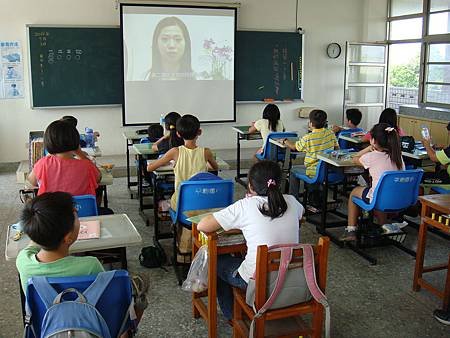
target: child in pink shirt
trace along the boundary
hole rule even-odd
[[[75,196],[88,194],[96,196],[96,189],[101,178],[101,174],[96,167],[86,156],[81,150],[79,145],[80,139],[79,133],[73,125],[64,121],[58,120],[51,123],[47,128],[44,135],[44,146],[50,154],[42,158],[37,162],[27,179],[34,186],[39,186],[38,195],[48,192],[60,191],[69,193]]]
[[[354,188],[348,200],[348,224],[343,235],[341,237],[341,241],[351,241],[356,240],[357,220],[359,213],[359,207],[352,201],[352,197],[356,196],[365,200],[368,204],[373,197],[374,190],[384,172],[389,171],[404,170],[404,164],[402,158],[398,132],[392,127],[385,123],[379,123],[373,127],[370,132],[371,136],[370,142],[370,146],[362,150],[353,158],[353,162],[369,170],[369,173],[372,178],[372,183],[370,188],[366,187],[358,187]],[[385,219],[385,215],[381,214],[378,218],[379,223],[384,224]]]

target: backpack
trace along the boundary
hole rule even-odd
[[[411,136],[401,136],[400,139],[401,150],[405,152],[413,153],[415,148],[415,141],[413,137]]]
[[[149,268],[155,268],[159,267],[165,269],[161,266],[166,262],[166,257],[164,251],[157,247],[151,246],[146,247],[142,248],[141,252],[139,256],[139,261],[142,266]]]
[[[37,293],[45,306],[46,311],[41,323],[41,332],[40,337],[51,338],[62,338],[66,337],[81,338],[111,338],[110,331],[105,320],[95,306],[105,290],[106,290],[114,276],[115,271],[100,272],[96,278],[88,288],[82,293],[74,288],[69,288],[64,290],[58,294],[54,288],[49,284],[46,277],[32,277],[32,283]],[[34,337],[36,336],[32,323],[32,314],[27,302],[26,306],[25,329],[25,336],[30,337],[30,329]],[[76,294],[77,298],[73,300],[63,300],[67,294]],[[128,311],[122,323],[122,332],[127,322],[130,313]]]
[[[313,298],[324,306],[325,310],[325,338],[330,337],[330,308],[326,297],[317,284],[315,271],[314,254],[312,245],[308,244],[288,244],[284,245],[277,245],[269,247],[269,251],[281,251],[279,266],[279,270],[270,272],[267,288],[270,295],[265,304],[257,311],[255,307],[255,275],[249,280],[246,292],[246,303],[254,309],[255,313],[254,318],[260,318],[267,310],[281,308],[308,301]],[[292,256],[293,249],[303,249],[303,268],[288,269]],[[254,320],[250,324],[249,337],[254,337]]]

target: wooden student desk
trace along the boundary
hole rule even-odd
[[[208,330],[208,337],[213,338],[217,338],[217,256],[221,254],[240,253],[245,252],[247,248],[245,241],[240,243],[221,246],[218,245],[218,241],[219,235],[215,232],[207,234],[208,256],[208,288],[206,291],[199,293],[193,293],[192,298],[192,308],[194,318],[199,318],[200,316],[207,322]],[[193,258],[202,245],[202,241],[198,238],[200,233],[197,229],[197,223],[192,222],[192,227],[193,244],[192,253]],[[205,210],[201,210],[196,212],[197,211],[185,212],[186,216],[194,216],[199,213],[204,214],[209,211]],[[226,233],[229,234],[239,234],[240,230],[232,230]],[[203,297],[207,297],[207,303],[205,304],[202,299]],[[193,219],[193,221],[199,222],[200,219]]]
[[[250,126],[233,126],[232,129],[236,132],[237,148],[236,161],[237,159],[236,174],[235,181],[244,186],[244,187],[248,186],[246,182],[241,179],[248,176],[245,174],[240,172],[241,168],[240,159],[241,161],[241,146],[240,144],[241,140],[255,140],[262,139],[260,132],[254,133],[248,133]]]
[[[421,216],[422,222],[419,230],[415,269],[414,273],[413,286],[413,291],[419,291],[422,287],[433,293],[434,295],[443,300],[443,304],[442,308],[445,312],[450,310],[450,254],[447,262],[443,264],[434,266],[424,266],[424,260],[426,244],[427,230],[434,228],[439,230],[447,234],[450,234],[450,227],[438,222],[438,217],[433,221],[431,213],[440,214],[450,214],[450,195],[435,194],[433,195],[420,196],[419,198],[422,204],[422,209]],[[436,271],[447,269],[446,280],[444,290],[439,290],[421,277],[424,273]]]

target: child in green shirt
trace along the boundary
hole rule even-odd
[[[20,251],[16,261],[16,265],[19,272],[23,290],[25,294],[28,280],[31,276],[65,277],[97,274],[105,270],[97,258],[88,256],[82,257],[69,256],[69,247],[77,240],[80,224],[70,193],[54,192],[52,193],[45,193],[35,198],[26,204],[21,215],[21,221],[24,231],[32,241],[29,246]]]

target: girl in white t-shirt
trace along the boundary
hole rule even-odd
[[[247,253],[245,258],[228,255],[222,255],[218,256],[217,272],[218,276],[217,283],[217,293],[218,301],[224,315],[229,321],[232,317],[233,305],[232,286],[246,290],[249,278],[255,273],[257,249],[259,245],[273,245],[287,243],[299,243],[299,222],[304,212],[303,206],[291,195],[283,195],[280,190],[281,176],[281,169],[277,164],[271,161],[261,161],[254,164],[251,168],[248,175],[249,180],[247,196],[224,209],[206,217],[198,225],[198,229],[205,232],[211,232],[222,228],[227,231],[233,229],[240,229],[245,237],[247,245]]]
[[[385,123],[379,123],[374,126],[370,132],[371,137],[369,146],[361,151],[352,159],[355,164],[362,166],[369,171],[372,181],[371,187],[358,187],[354,188],[348,200],[348,225],[340,239],[343,241],[356,241],[357,220],[360,211],[357,205],[352,201],[352,197],[356,196],[369,203],[372,199],[374,190],[378,183],[382,175],[386,171],[404,170],[405,166],[402,157],[398,132],[392,127]],[[387,216],[383,213],[378,213],[377,218],[379,223],[384,224]]]
[[[257,150],[257,153],[262,153],[267,139],[268,134],[272,132],[283,132],[285,129],[283,123],[280,119],[280,111],[278,107],[274,104],[268,104],[264,109],[262,119],[256,121],[249,129],[249,133],[253,133],[260,132],[262,137],[262,147]]]

